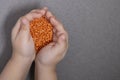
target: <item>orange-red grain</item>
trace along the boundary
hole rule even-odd
[[[38,54],[38,51],[46,45],[50,43],[52,41],[53,37],[53,27],[51,23],[43,16],[43,17],[33,19],[30,23],[30,32],[32,36],[35,46],[36,51]]]

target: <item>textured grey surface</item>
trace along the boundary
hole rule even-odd
[[[64,25],[69,34],[69,48],[68,53],[64,60],[58,65],[57,70],[59,80],[120,80],[120,0],[0,0],[0,70],[1,72],[3,68],[9,58],[10,58],[11,52],[10,33],[12,28],[16,22],[17,19],[21,16],[33,9],[45,6],[48,6],[49,8],[57,17]],[[34,66],[33,66],[28,76],[28,80],[33,80],[33,70]]]

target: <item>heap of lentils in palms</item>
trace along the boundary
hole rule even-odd
[[[52,42],[53,38],[53,27],[51,23],[43,16],[42,17],[33,19],[30,23],[30,32],[34,42],[36,51],[38,53],[39,50],[51,42]]]

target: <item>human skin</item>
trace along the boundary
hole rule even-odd
[[[12,55],[5,67],[0,75],[0,80],[25,80],[31,65],[34,60],[35,60],[35,80],[57,80],[56,67],[56,66],[64,57],[66,53],[68,46],[68,35],[64,28],[63,29],[63,25],[54,17],[50,11],[45,7],[46,8],[33,10],[24,16],[19,19],[13,29],[11,35],[12,46],[13,48]],[[53,26],[53,42],[50,43],[40,50],[36,56],[36,53],[34,43],[32,38],[30,34],[29,23],[29,22],[35,18],[38,18],[44,15],[50,21]]]
[[[57,80],[56,67],[56,66],[64,57],[68,48],[68,35],[63,26],[55,17],[47,8],[45,8],[43,13],[40,13],[38,14],[45,15],[46,18],[50,21],[53,26],[53,42],[52,42],[43,48],[39,51],[37,57],[36,55],[35,64],[35,80]],[[38,12],[40,12],[40,10],[35,10]]]
[[[34,47],[34,43],[32,38],[30,34],[29,28],[29,24],[30,20],[31,20],[36,17],[42,17],[39,15],[36,16],[36,13],[32,12],[29,13],[19,19],[13,29],[11,35],[12,46],[13,48],[12,52],[12,56],[9,60],[5,67],[0,75],[0,80],[25,80],[29,70],[32,63],[35,59],[36,52]]]

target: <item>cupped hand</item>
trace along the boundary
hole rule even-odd
[[[33,60],[35,59],[36,51],[35,50],[34,43],[32,37],[30,33],[30,24],[29,26],[30,21],[34,19],[34,18],[41,17],[41,14],[39,14],[35,11],[33,10],[27,14],[19,19],[15,25],[13,29],[11,34],[12,38],[11,38],[13,50],[13,56],[19,56],[23,58],[29,58]]]
[[[44,8],[42,13],[38,13],[45,16],[50,22],[53,26],[53,42],[50,43],[41,49],[38,53],[35,61],[44,66],[56,66],[56,64],[58,64],[64,57],[68,48],[68,35],[63,26],[55,17],[51,12],[46,9],[48,8]],[[37,11],[36,9],[36,12],[40,12],[42,11],[38,9]]]

